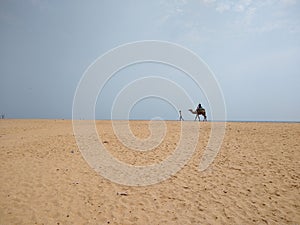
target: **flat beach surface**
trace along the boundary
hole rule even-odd
[[[150,186],[127,186],[115,183],[97,174],[84,159],[76,143],[71,121],[63,120],[0,120],[0,225],[17,224],[300,224],[300,123],[247,123],[231,122],[226,124],[226,133],[220,150],[214,161],[206,171],[198,172],[200,160],[210,135],[211,122],[200,122],[200,136],[194,154],[187,164],[177,173],[166,180]],[[181,122],[167,121],[167,133],[161,144],[151,151],[134,151],[124,146],[114,134],[110,121],[97,121],[96,125],[100,138],[110,154],[121,161],[134,165],[146,165],[160,162],[173,152],[179,142]],[[148,121],[130,121],[131,132],[139,138],[146,138],[150,135]]]

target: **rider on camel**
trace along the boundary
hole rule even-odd
[[[203,109],[200,103],[199,104],[196,110],[198,113],[198,111]]]

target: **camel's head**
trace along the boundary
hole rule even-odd
[[[194,110],[190,109],[188,111],[192,112]]]

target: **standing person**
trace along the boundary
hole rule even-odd
[[[182,116],[181,110],[179,110],[179,116],[180,114],[179,120],[182,121],[180,120],[184,121],[183,117]]]

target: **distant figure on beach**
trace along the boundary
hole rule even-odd
[[[204,121],[207,121],[206,112],[204,108],[203,108],[201,104],[200,103],[194,112],[192,109],[189,109],[189,110],[192,114],[196,114],[195,120],[195,122],[197,118],[198,118],[200,122],[200,116],[201,114],[204,118]]]
[[[201,110],[202,109],[203,109],[201,104],[199,102],[199,104],[196,110],[197,112]]]
[[[180,114],[179,120],[182,121],[180,120],[184,121],[183,117],[182,116],[181,110],[179,110],[179,116]]]

